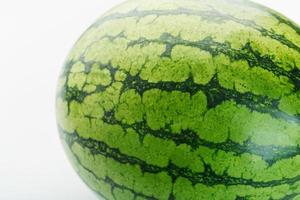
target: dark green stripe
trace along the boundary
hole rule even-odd
[[[119,188],[123,190],[127,190],[133,193],[134,195],[134,200],[137,197],[141,197],[147,200],[158,200],[158,199],[151,196],[148,196],[142,193],[137,192],[132,189],[129,188],[119,184],[115,183],[112,179],[107,176],[106,177],[104,181],[112,186],[112,188]]]
[[[131,41],[128,45],[128,47],[139,45],[146,45],[152,43],[157,43],[167,45],[167,48],[174,47],[177,45],[180,45],[197,48],[209,52],[213,56],[220,55],[222,53],[228,57],[233,60],[243,60],[247,61],[250,67],[260,67],[264,69],[269,71],[278,76],[284,76],[289,78],[289,79],[295,87],[295,91],[296,90],[300,89],[300,71],[298,68],[294,68],[292,72],[286,71],[273,62],[270,56],[263,56],[257,51],[253,49],[250,43],[245,44],[245,46],[240,50],[231,48],[230,43],[221,43],[214,41],[210,36],[202,40],[196,41],[190,41],[182,39],[180,36],[174,36],[168,33],[163,33],[160,38],[156,39],[139,38],[138,40]]]
[[[278,76],[283,76],[288,77],[290,81],[294,86],[294,91],[298,91],[300,88],[300,69],[299,69],[295,67],[290,71],[286,71],[281,68],[275,63],[272,60],[270,56],[266,55],[262,55],[257,51],[253,49],[250,43],[248,43],[242,48],[247,52],[248,56],[249,57],[246,57],[248,63],[250,67],[257,66],[262,68]],[[241,56],[242,57],[246,55]]]
[[[85,97],[89,95],[90,94],[81,90],[76,87],[68,87],[66,82],[65,88],[62,90],[62,94],[61,94],[64,98],[65,101],[69,102],[74,101],[78,101],[76,102],[82,103],[85,98]]]
[[[97,176],[93,171],[87,168],[83,165],[82,164],[80,160],[76,154],[74,154],[70,147],[69,145],[69,147],[72,153],[74,160],[75,158],[76,164],[77,164],[82,167],[85,171],[92,175],[95,179],[100,181],[104,181],[104,180],[98,177]],[[101,193],[101,191],[94,190],[91,186],[90,189],[91,189],[96,193],[101,196],[101,197],[106,199],[107,197]],[[89,186],[89,183],[85,181],[85,179],[82,180],[86,183],[85,184]],[[80,173],[79,174],[80,176]]]
[[[169,200],[175,200],[176,199],[173,193],[173,190],[168,199]]]
[[[77,87],[67,87],[67,81],[62,91],[61,92],[60,96],[64,98],[62,99],[67,102],[67,114],[69,115],[71,110],[70,109],[70,105],[72,101],[76,101],[77,102],[82,103],[85,98],[89,95],[88,93],[78,89]]]
[[[212,149],[217,149],[222,150],[226,152],[233,152],[237,155],[241,155],[245,153],[248,153],[260,156],[264,160],[271,166],[278,161],[284,159],[290,158],[300,154],[300,146],[291,146],[283,147],[271,145],[265,146],[258,145],[251,142],[252,141],[247,141],[242,145],[238,143],[228,140],[222,143],[215,143],[204,140],[199,138],[198,134],[191,130],[184,130],[179,133],[174,134],[169,131],[164,129],[158,130],[153,130],[148,126],[146,122],[140,122],[132,125],[128,125],[121,122],[117,120],[114,116],[114,112],[110,111],[106,112],[102,120],[106,123],[112,125],[120,125],[124,130],[128,129],[132,129],[139,134],[141,141],[143,141],[143,137],[148,134],[154,136],[158,138],[171,140],[178,145],[182,144],[186,144],[190,146],[194,150],[202,146]]]
[[[269,57],[260,55],[261,54],[253,49],[250,44],[246,44],[242,50],[232,49],[228,43],[224,43],[224,44],[213,41],[210,37],[203,40],[194,42],[183,40],[179,37],[175,37],[165,32],[159,39],[155,40],[148,40],[144,38],[141,38],[135,41],[130,42],[128,46],[139,45],[144,45],[151,42],[156,42],[166,44],[166,50],[163,54],[163,56],[170,56],[170,51],[171,53],[173,47],[177,45],[181,45],[194,47],[210,52],[214,56],[218,55],[221,53],[223,53],[229,57],[234,60],[246,60],[249,64],[250,67],[258,66],[264,69],[269,71],[278,76],[283,76],[288,77],[291,82],[294,86],[294,90],[296,91],[300,89],[300,70],[296,68],[289,72],[284,70],[276,65]],[[66,100],[76,100],[79,102],[81,102],[85,96],[90,95],[84,92],[76,91],[76,88],[71,88],[69,91],[67,87],[63,92],[67,95]],[[105,64],[99,63],[101,68],[105,68],[109,69],[113,79],[117,69],[117,67],[112,66],[111,63]],[[92,65],[96,63],[92,62],[84,62],[84,58],[81,58],[81,62],[85,64],[86,68],[86,73],[88,73]],[[96,92],[100,92],[105,90],[109,86],[98,86]],[[68,79],[67,70],[66,72],[66,76]],[[70,67],[70,64],[66,65]]]
[[[79,59],[80,60],[84,62],[84,59],[83,58],[86,53],[87,50],[96,43],[105,39],[109,40],[111,42],[116,41],[114,40],[122,38],[127,39],[127,38],[124,33],[126,31],[121,31],[121,32],[115,35],[112,35],[106,34],[101,37],[96,39],[97,40],[91,41],[90,40],[89,46],[88,44],[84,50],[83,48],[83,53],[81,55]],[[89,67],[86,69],[86,73],[88,69],[89,70],[91,66],[87,66]],[[79,41],[81,39],[80,37]]]
[[[291,21],[287,19],[286,19],[279,14],[275,13],[276,12],[271,12],[271,15],[276,18],[279,22],[280,23],[284,24],[291,28],[292,29],[298,34],[300,35],[300,27]]]
[[[220,85],[215,75],[210,82],[205,85],[195,84],[191,77],[184,82],[169,82],[163,81],[156,83],[149,82],[141,79],[138,75],[134,76],[127,74],[127,77],[123,84],[121,91],[123,93],[128,90],[133,89],[139,93],[142,96],[145,91],[153,89],[159,89],[162,91],[169,91],[167,92],[178,91],[188,93],[192,95],[199,91],[204,92],[207,98],[208,106],[209,109],[214,108],[224,102],[230,100],[234,100],[237,104],[246,106],[249,110],[264,113],[270,114],[272,117],[298,123],[300,122],[300,116],[292,116],[279,110],[278,108],[279,100],[274,100],[267,97],[266,96],[256,95],[249,92],[245,93],[241,93],[237,91],[224,88]]]
[[[300,52],[300,47],[299,47],[291,41],[287,39],[284,35],[277,34],[275,31],[271,30],[272,31],[268,30],[267,29],[256,24],[255,21],[239,19],[233,16],[219,13],[218,12],[217,10],[213,10],[219,15],[221,15],[223,19],[225,19],[233,21],[239,24],[241,24],[247,27],[250,27],[258,31],[263,35],[278,41],[282,44],[297,51],[298,52]]]
[[[63,70],[59,78],[65,77],[66,79],[65,83],[63,87],[59,92],[59,94],[57,94],[57,97],[62,97],[66,102],[67,100],[68,108],[68,115],[70,112],[70,103],[73,98],[80,102],[81,100],[81,96],[86,96],[86,94],[81,94],[81,90],[80,92],[76,87],[74,91],[73,89],[68,87],[69,75],[70,71],[72,67],[75,63],[75,62],[71,60],[71,61],[66,62],[64,66]]]
[[[226,0],[228,1],[231,3],[232,3],[243,6],[248,6],[259,10],[265,12],[269,13],[281,23],[285,24],[296,32],[300,35],[300,27],[296,24],[291,21],[292,20],[287,19],[279,13],[267,7],[252,1],[246,0]]]
[[[76,62],[72,60],[70,60],[64,63],[64,65],[63,70],[60,75],[60,78],[64,77],[68,78],[68,76],[72,67]]]
[[[132,189],[116,183],[110,177],[106,176],[105,179],[103,179],[99,177],[91,170],[87,167],[83,165],[77,155],[73,152],[72,152],[74,157],[75,157],[77,163],[85,170],[89,173],[96,179],[104,182],[110,185],[111,185],[112,189],[112,192],[115,187],[116,188],[118,188],[122,190],[127,190],[133,193],[135,197],[139,197],[137,196],[144,198],[148,200],[157,200],[157,199],[151,196],[148,196],[142,193],[137,192]],[[85,146],[85,145],[78,142],[82,138],[77,138],[76,140],[70,139],[72,138],[68,135],[65,135],[65,139],[67,142],[71,151],[71,149],[73,142],[77,142],[84,147],[92,148],[89,146]],[[97,193],[102,196],[104,196],[104,195],[100,193],[101,192],[93,190]],[[96,149],[98,147],[101,147],[97,145],[99,144],[95,145]],[[113,192],[110,193],[112,193],[113,196]],[[98,153],[100,152],[99,150]],[[92,150],[91,148],[90,150]]]
[[[136,17],[140,19],[146,16],[153,15],[159,16],[174,15],[182,15],[182,14],[195,16],[199,16],[208,21],[220,23],[226,21],[232,21],[247,27],[249,27],[260,32],[263,35],[278,41],[282,44],[287,46],[299,52],[300,52],[300,48],[291,41],[287,39],[284,35],[277,34],[273,31],[268,30],[258,25],[254,21],[243,19],[239,19],[235,17],[228,14],[221,13],[221,12],[211,7],[211,10],[204,11],[188,9],[184,8],[180,8],[172,10],[146,10],[140,11],[136,9],[131,11],[127,13],[116,13],[103,17],[94,24],[94,26],[98,26],[108,21],[113,20],[132,17]]]
[[[136,165],[140,166],[140,167],[143,172],[156,173],[163,172],[167,172],[173,180],[179,177],[183,177],[187,179],[192,182],[192,184],[202,183],[209,186],[218,185],[222,184],[227,186],[238,185],[247,185],[256,188],[272,187],[284,184],[292,184],[300,180],[300,176],[293,177],[293,178],[260,182],[255,181],[246,179],[231,177],[227,175],[220,176],[215,174],[209,165],[205,164],[205,168],[204,172],[200,173],[194,173],[190,170],[185,168],[181,168],[171,163],[166,167],[160,167],[152,165],[147,164],[146,162],[135,157],[126,155],[121,153],[118,149],[110,147],[103,142],[98,141],[90,139],[85,139],[80,137],[75,133],[71,134],[62,132],[65,136],[65,137],[70,146],[75,142],[79,144],[84,147],[87,147],[91,152],[91,154],[95,155],[100,154],[106,157],[112,158],[117,162],[125,164]],[[124,188],[131,191],[133,190],[129,188]],[[115,185],[122,188],[123,186]]]
[[[71,72],[70,72],[72,65],[76,62],[72,61],[66,64],[65,72],[64,70],[63,75],[64,77],[65,75],[66,79],[66,80],[65,84],[60,92],[61,93],[56,96],[61,97],[68,103],[68,115],[70,111],[70,104],[73,100],[77,102],[82,103],[86,97],[92,94],[96,93],[103,92],[108,88],[112,86],[112,85],[115,81],[115,75],[117,71],[117,68],[113,67],[110,63],[106,64],[91,62],[84,62],[82,58],[80,60],[85,66],[85,72],[83,72],[87,74],[90,73],[91,68],[93,64],[99,64],[100,69],[107,69],[110,71],[111,77],[111,82],[110,84],[106,86],[98,85],[96,86],[96,90],[90,93],[83,91],[80,89],[76,87],[69,87],[68,84],[69,76]],[[86,81],[83,86],[83,88],[87,85]]]
[[[300,193],[293,193],[295,194],[291,194],[284,196],[286,197],[281,198],[281,200],[292,200],[296,198],[297,197],[299,197]]]
[[[172,91],[176,90],[189,93],[192,95],[199,91],[203,91],[206,95],[208,102],[208,108],[213,108],[225,101],[229,100],[233,100],[240,105],[244,105],[250,109],[258,112],[270,114],[272,117],[287,120],[287,121],[300,122],[300,116],[292,116],[279,110],[278,108],[279,100],[274,100],[267,97],[266,96],[256,95],[249,92],[245,93],[241,93],[234,90],[227,89],[222,87],[217,80],[216,75],[207,85],[202,85],[194,83],[191,77],[184,82],[164,82],[152,83],[141,79],[138,75],[132,76],[127,72],[127,77],[125,81],[123,81],[123,85],[121,93],[132,88],[142,95],[144,91],[156,88],[161,90],[168,91]],[[106,91],[105,90],[112,85],[111,84],[107,86],[97,86],[97,89],[91,93],[87,93],[80,90],[76,88],[69,88],[66,84],[62,94],[62,95],[66,101],[70,103],[73,100],[78,102],[82,102],[85,97],[94,93]],[[117,67],[112,66],[112,63],[104,64],[98,62],[98,63],[102,69],[105,68],[109,70],[111,74],[112,79],[111,83],[113,83]],[[296,84],[300,84],[300,75],[300,71],[295,69],[289,73],[283,70],[279,72],[280,67],[276,69],[279,69],[272,72],[279,73],[286,73],[289,77],[291,73],[299,73],[299,78],[297,75],[297,82],[299,80]],[[85,65],[90,67],[86,67],[88,70],[95,62],[84,62],[82,61]],[[253,63],[253,60],[249,61]]]
[[[112,42],[117,39],[123,38],[126,39],[128,38],[125,36],[125,31],[123,31],[115,35],[109,35],[107,34],[103,36],[99,39],[95,42],[105,39],[107,39]]]
[[[159,39],[154,40],[150,40],[146,38],[140,38],[136,40],[129,42],[128,47],[136,45],[144,46],[152,42],[161,43],[166,45],[166,50],[162,53],[161,57],[171,57],[171,53],[173,49],[176,45],[180,45],[192,47],[209,52],[211,55],[216,56],[222,53],[227,56],[232,60],[243,60],[247,61],[250,67],[260,67],[278,76],[284,76],[289,78],[291,82],[295,87],[295,91],[300,90],[300,69],[294,67],[291,71],[287,71],[280,67],[272,60],[270,55],[263,55],[257,50],[252,47],[250,43],[246,43],[240,50],[231,48],[231,44],[227,42],[225,43],[220,43],[215,41],[210,37],[194,42],[184,40],[178,36],[176,37],[168,33],[163,33]],[[114,41],[115,39],[122,38],[128,39],[126,35],[125,36],[123,31],[116,35],[107,35],[103,36],[100,40],[105,38],[111,40],[109,41]],[[86,64],[86,73],[88,70],[93,63],[94,62],[84,62],[84,52],[80,59],[81,62]],[[70,64],[67,64],[65,74],[67,75]],[[115,69],[109,62],[108,67],[113,70]],[[95,43],[93,43],[87,47],[86,50],[92,45]],[[101,66],[105,66],[105,64],[101,64]],[[75,63],[71,61],[70,63]]]

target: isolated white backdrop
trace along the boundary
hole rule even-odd
[[[0,7],[0,137],[0,200],[96,200],[94,194],[84,185],[71,168],[62,149],[56,129],[54,107],[56,81],[64,60],[72,46],[84,30],[101,14],[113,6],[123,1],[121,0],[91,0],[87,1],[71,0],[8,0],[0,0]],[[293,0],[278,1],[274,0],[255,0],[281,12],[300,24],[300,16],[299,12],[300,2]]]

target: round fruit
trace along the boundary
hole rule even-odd
[[[103,16],[86,31],[76,44],[68,57],[59,82],[57,97],[57,120],[62,140],[75,169],[88,186],[98,194],[109,200],[175,199],[182,200],[228,200],[247,199],[251,200],[300,199],[300,28],[293,22],[274,11],[251,2],[243,0],[131,0],[111,10]]]

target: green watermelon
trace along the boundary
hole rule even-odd
[[[243,200],[283,200],[300,199],[300,27],[275,11],[245,0],[130,0],[111,10],[97,20],[81,37],[75,45],[67,59],[59,80],[56,103],[59,132],[68,155],[75,169],[87,185],[100,196],[110,200]]]

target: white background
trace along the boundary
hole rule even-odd
[[[60,143],[56,129],[54,107],[56,81],[64,60],[72,46],[84,30],[100,15],[111,7],[123,1],[120,0],[91,0],[87,1],[69,0],[0,0],[0,135],[0,200],[95,200],[96,198],[75,174],[67,160]],[[293,0],[256,0],[283,13],[300,24],[300,17],[299,12],[300,2]]]

